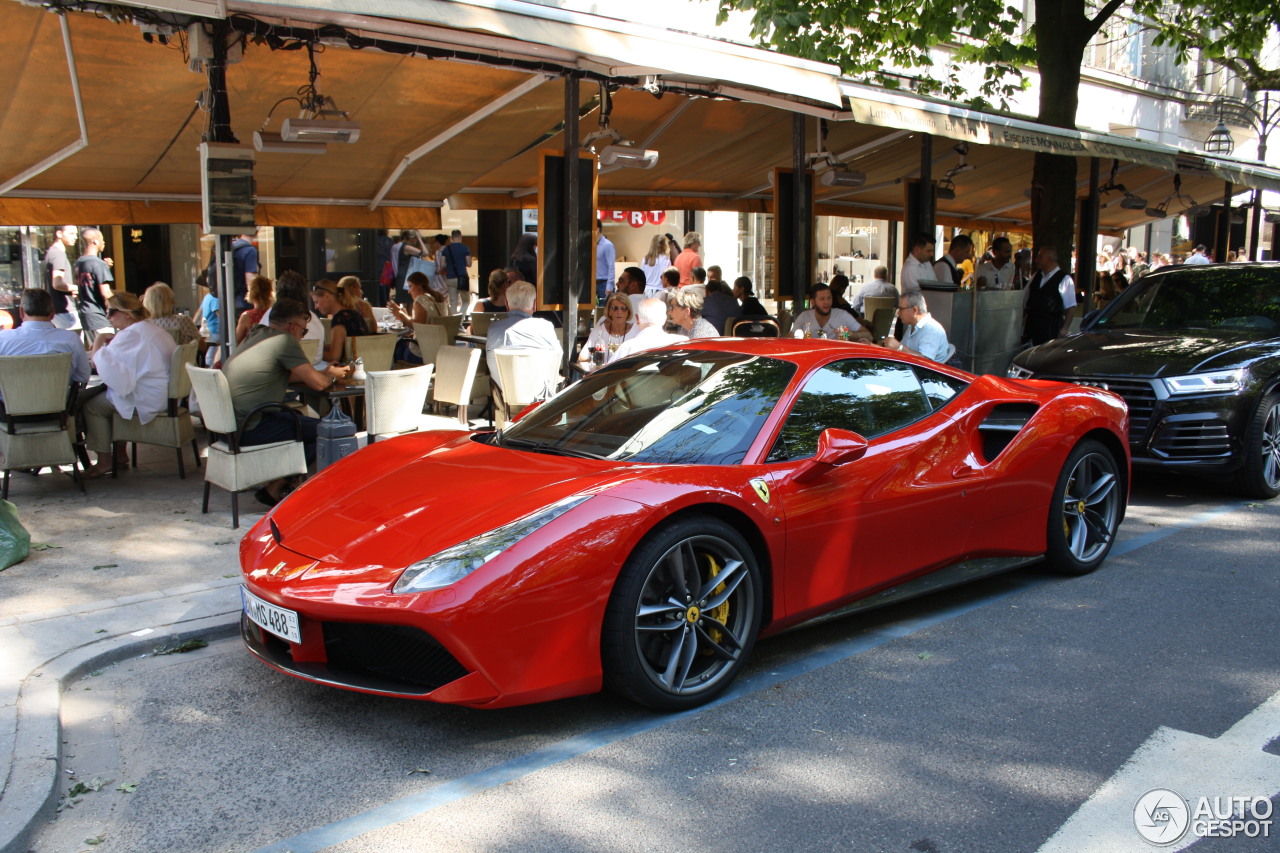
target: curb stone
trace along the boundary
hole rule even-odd
[[[30,674],[21,684],[16,707],[16,735],[11,766],[0,799],[0,853],[25,853],[36,822],[49,817],[56,803],[60,786],[62,757],[60,710],[62,694],[66,686],[92,671],[149,652],[160,644],[168,645],[196,638],[221,639],[235,635],[238,630],[239,610],[158,627],[143,638],[130,633],[102,639],[65,652]]]

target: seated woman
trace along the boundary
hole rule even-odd
[[[339,289],[347,294],[351,301],[354,308],[364,320],[367,328],[372,332],[376,333],[378,326],[370,303],[364,299],[362,286],[358,277],[349,275],[341,278],[338,282]]]
[[[505,269],[496,269],[491,272],[488,281],[488,297],[479,301],[471,308],[471,312],[494,313],[499,313],[508,311],[505,296],[506,290],[514,280]]]
[[[607,363],[613,360],[620,345],[625,341],[635,337],[638,331],[634,319],[631,301],[627,295],[615,291],[609,295],[604,304],[604,318],[591,329],[589,336],[580,353],[579,360],[585,371],[592,369],[592,355],[597,347],[602,348],[604,354],[602,363]]]
[[[90,351],[90,359],[103,384],[89,389],[79,398],[88,448],[98,453],[97,463],[86,471],[86,476],[98,477],[111,471],[113,413],[129,420],[136,415],[142,424],[148,423],[167,408],[170,362],[177,345],[169,333],[145,321],[149,315],[136,296],[119,290],[107,300],[107,319],[114,332],[99,332]],[[123,442],[114,448],[117,459],[128,464]]]
[[[679,332],[690,338],[699,338],[718,337],[719,334],[713,325],[702,317],[703,297],[697,292],[686,288],[670,292],[668,296],[668,319],[679,327]]]
[[[240,314],[236,324],[236,338],[237,344],[242,343],[254,327],[258,325],[274,301],[274,288],[272,280],[264,276],[258,275],[251,282],[248,288],[247,297],[252,307]]]
[[[348,337],[362,336],[371,334],[362,317],[356,310],[348,295],[331,280],[324,279],[317,282],[312,288],[312,296],[317,312],[331,319],[328,345],[324,348],[323,357],[326,362],[337,363],[344,361],[345,344]]]
[[[159,328],[176,334],[178,344],[183,345],[193,340],[200,340],[202,349],[204,344],[194,320],[190,316],[174,313],[174,294],[169,285],[162,282],[156,282],[145,291],[142,297],[142,303],[150,315],[148,321]]]
[[[414,324],[425,324],[429,318],[448,316],[448,310],[444,296],[429,289],[427,277],[422,273],[416,272],[409,275],[405,282],[413,299],[411,312],[394,303],[388,306],[392,312],[406,328],[412,329]],[[396,360],[419,364],[424,362],[417,340],[402,339],[396,346]]]

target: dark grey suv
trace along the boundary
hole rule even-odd
[[[1241,494],[1268,499],[1280,493],[1280,263],[1249,263],[1164,268],[1141,278],[1100,311],[1086,319],[1079,334],[1046,343],[1016,355],[1009,370],[1010,377],[1058,380],[1107,388],[1124,398],[1130,410],[1129,434],[1133,466],[1230,476]]]

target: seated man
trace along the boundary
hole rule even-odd
[[[715,327],[718,334],[723,336],[728,333],[725,327],[728,319],[739,316],[740,308],[736,299],[731,294],[727,285],[719,280],[708,280],[706,284],[706,295],[702,308],[702,316]]]
[[[650,298],[643,301],[637,314],[637,323],[639,330],[635,336],[620,345],[612,361],[640,352],[674,343],[687,343],[689,339],[681,334],[668,333],[664,329],[667,319],[667,306],[661,299]]]
[[[873,274],[873,279],[861,286],[856,295],[852,304],[853,309],[860,315],[865,315],[865,298],[870,297],[883,297],[887,296],[896,298],[898,294],[897,288],[887,281],[888,270],[886,266],[881,265],[876,267]]]
[[[834,306],[834,299],[831,287],[825,283],[816,283],[812,290],[812,308],[799,314],[792,325],[796,337],[821,337],[835,339],[846,333],[848,339],[863,342],[871,342],[872,337],[851,313]]]
[[[932,360],[957,367],[961,366],[955,354],[955,347],[948,341],[946,332],[939,322],[928,314],[924,294],[919,291],[912,291],[899,296],[898,317],[907,329],[901,342],[892,336],[885,338],[885,346],[890,349],[910,352]]]
[[[65,352],[72,354],[72,369],[70,379],[71,383],[84,383],[89,380],[91,371],[89,357],[78,333],[55,327],[52,321],[55,313],[51,295],[44,289],[30,288],[23,290],[21,299],[22,325],[15,329],[0,331],[0,356],[35,355]]]
[[[328,365],[323,371],[317,370],[307,358],[298,342],[306,333],[311,311],[302,303],[289,299],[281,299],[272,306],[269,325],[255,327],[240,348],[223,368],[228,383],[237,421],[258,405],[284,402],[289,383],[299,383],[318,391],[332,387],[337,381],[350,375],[353,366]],[[247,446],[292,440],[295,435],[295,416],[282,410],[271,410],[257,415],[242,435],[241,443]],[[304,416],[301,420],[305,456],[309,465],[314,462],[318,419]],[[278,479],[259,489],[255,495],[260,502],[272,507],[279,501],[286,479]]]
[[[563,353],[561,341],[553,323],[548,320],[531,316],[536,304],[536,291],[534,285],[527,282],[517,282],[508,287],[506,294],[508,313],[506,317],[491,324],[487,333],[486,348],[486,361],[491,378],[501,391],[495,351],[501,348],[526,348],[542,350],[555,354]]]

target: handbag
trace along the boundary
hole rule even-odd
[[[434,261],[419,256],[415,256],[408,259],[408,271],[407,275],[417,272],[421,272],[430,280],[435,277],[436,269],[436,265]]]
[[[388,259],[384,264],[379,280],[379,284],[385,287],[389,287],[394,284],[395,274],[392,264]]]

